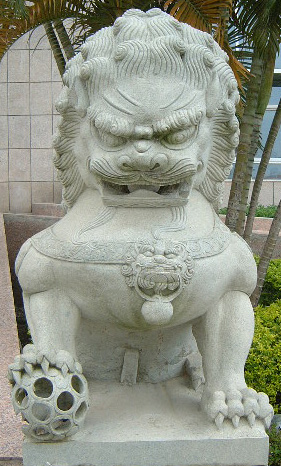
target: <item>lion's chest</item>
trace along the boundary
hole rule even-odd
[[[53,266],[55,279],[68,293],[86,317],[103,321],[117,321],[122,324],[133,328],[154,325],[173,325],[190,320],[205,312],[204,307],[218,296],[219,288],[223,286],[223,266],[222,255],[230,240],[228,230],[218,222],[212,234],[207,238],[193,240],[177,241],[157,239],[125,242],[119,241],[91,241],[79,244],[58,241],[50,229],[33,238],[33,246],[40,252],[54,259]],[[212,278],[212,286],[206,286]]]

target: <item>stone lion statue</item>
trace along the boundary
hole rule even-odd
[[[54,162],[63,185],[63,201],[68,213],[53,226],[29,239],[23,246],[17,258],[16,271],[23,290],[25,310],[33,341],[10,367],[14,407],[24,415],[26,434],[37,440],[57,440],[75,433],[84,420],[88,407],[87,379],[128,384],[157,383],[188,373],[194,389],[202,389],[201,408],[220,428],[227,419],[236,427],[243,416],[252,427],[256,421],[269,426],[273,411],[266,396],[246,387],[244,376],[244,366],[252,341],[254,326],[253,310],[249,298],[256,285],[256,267],[251,253],[244,241],[225,227],[216,213],[221,199],[223,182],[230,172],[239,136],[235,107],[239,99],[236,82],[224,53],[210,35],[183,24],[157,8],[144,13],[138,10],[129,10],[110,27],[102,29],[87,39],[81,50],[68,64],[64,77],[64,88],[56,106],[62,117],[54,143],[56,154]]]

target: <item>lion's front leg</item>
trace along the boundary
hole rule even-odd
[[[209,310],[193,328],[194,333],[203,361],[203,366],[206,382],[201,402],[202,408],[212,420],[214,420],[219,428],[226,417],[230,419],[236,428],[241,417],[246,417],[250,425],[254,424],[256,417],[262,419],[267,428],[274,413],[266,395],[247,388],[244,376],[244,367],[251,345],[254,329],[254,321],[253,310],[249,298],[244,292],[234,291],[225,294],[217,308]]]
[[[79,325],[80,313],[77,307],[65,293],[57,289],[52,289],[47,291],[31,294],[24,293],[24,300],[27,319],[31,332],[33,344],[25,347],[22,354],[16,357],[14,363],[9,366],[9,377],[13,385],[12,398],[15,411],[21,413],[28,424],[25,429],[26,434],[38,440],[58,440],[75,433],[84,419],[88,406],[88,398],[87,383],[82,373],[82,368],[76,358],[75,343],[75,336]]]
[[[26,307],[27,321],[30,322],[32,338],[35,346],[41,357],[44,356],[49,361],[51,365],[55,365],[63,371],[68,371],[81,370],[81,366],[77,363],[75,339],[80,320],[80,311],[70,298],[63,292],[57,289],[53,289],[30,296]]]
[[[28,364],[43,364],[43,369],[49,365],[58,367],[64,373],[69,370],[73,372],[76,369],[81,370],[81,366],[77,362],[75,344],[75,338],[80,319],[80,313],[77,307],[65,293],[58,289],[52,289],[44,292],[35,293],[31,295],[24,293],[24,303],[27,320],[31,333],[33,344],[26,346],[21,357],[22,364],[27,364],[26,368],[28,368]]]

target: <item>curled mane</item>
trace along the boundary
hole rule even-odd
[[[85,188],[73,151],[75,140],[78,134],[82,117],[90,112],[94,120],[100,118],[95,113],[95,96],[110,86],[128,77],[152,77],[161,74],[170,78],[180,78],[190,89],[206,90],[207,108],[207,115],[212,118],[214,140],[205,177],[198,188],[205,197],[217,208],[220,202],[223,188],[223,182],[229,174],[235,154],[235,149],[238,143],[239,128],[235,113],[235,106],[239,99],[236,81],[230,68],[227,63],[227,57],[209,34],[197,30],[186,24],[180,23],[169,15],[157,9],[152,9],[145,13],[139,10],[129,10],[121,17],[117,19],[112,27],[104,28],[88,38],[78,54],[68,62],[66,71],[63,78],[64,87],[57,103],[57,109],[62,117],[54,143],[56,154],[54,162],[63,186],[63,200],[68,209],[72,206]],[[219,85],[220,93],[211,90],[213,82]]]

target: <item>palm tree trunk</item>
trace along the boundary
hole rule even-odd
[[[270,229],[266,242],[264,246],[261,258],[258,267],[258,276],[257,285],[251,297],[251,300],[253,307],[257,307],[261,293],[265,278],[269,263],[271,259],[281,227],[281,199],[280,201],[277,210]]]
[[[258,53],[255,50],[252,61],[251,72],[254,76],[251,77],[248,85],[247,96],[247,101],[240,127],[240,141],[238,149],[235,167],[228,204],[228,210],[226,218],[226,224],[232,231],[235,230],[240,236],[243,232],[244,221],[242,223],[243,215],[245,219],[247,204],[245,193],[242,200],[242,194],[246,187],[245,185],[247,180],[246,176],[249,152],[253,130],[255,122],[255,117],[258,101],[258,97],[260,88],[263,62]],[[248,197],[249,185],[248,187],[247,195]],[[238,215],[242,212],[241,216]]]
[[[263,58],[262,68],[263,70],[256,111],[255,116],[255,121],[251,141],[251,145],[248,158],[247,167],[241,199],[241,204],[247,207],[249,192],[252,176],[254,160],[258,147],[261,126],[268,103],[271,95],[273,78],[275,61],[276,57],[267,57],[266,60]],[[237,230],[242,236],[246,216],[244,211],[241,210],[238,215]]]
[[[61,43],[63,49],[68,60],[69,60],[74,57],[75,54],[74,49],[71,42],[68,34],[66,30],[62,21],[63,20],[57,20],[53,22],[53,24],[55,29]]]
[[[56,35],[51,22],[47,22],[49,23],[44,24],[44,27],[55,59],[61,76],[62,76],[65,70],[65,64],[66,64],[63,53]]]
[[[269,133],[264,149],[254,184],[253,189],[250,206],[244,233],[244,239],[250,244],[254,219],[262,184],[264,177],[271,155],[274,145],[276,139],[281,125],[281,97],[274,117]]]

